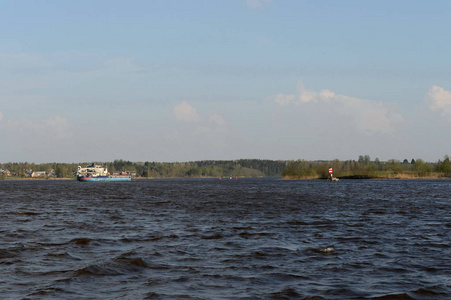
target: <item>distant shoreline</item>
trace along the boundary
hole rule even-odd
[[[398,173],[400,174],[391,174],[387,176],[369,175],[355,175],[335,176],[339,179],[347,179],[351,180],[360,179],[374,180],[381,179],[407,179],[411,180],[420,179],[451,179],[451,176],[447,176],[442,173],[435,173],[422,176],[417,176],[417,175]],[[316,177],[312,176],[285,176],[281,179],[286,180],[327,180],[327,178]]]
[[[363,180],[375,180],[382,179],[397,180],[401,179],[405,180],[428,179],[451,179],[450,176],[437,175],[419,176],[414,176],[403,174],[391,176],[367,176],[365,175],[337,176],[338,179],[343,180],[354,180],[358,179]],[[0,181],[72,181],[76,181],[76,178],[28,178],[8,177],[6,178],[0,178]],[[217,177],[166,177],[162,178],[158,177],[135,177],[131,180],[148,180],[171,179],[217,179]],[[322,178],[314,176],[285,176],[283,177],[279,177],[279,180],[289,181],[292,180],[327,180],[327,178]],[[259,176],[261,177],[238,177],[238,179],[249,178],[272,178],[272,176],[265,177]],[[228,179],[228,177],[222,177],[222,179]]]
[[[76,180],[76,178],[40,178],[20,177],[8,176],[10,177],[1,178],[0,176],[0,181],[7,180],[27,181],[40,180],[38,181],[48,180],[52,180],[50,181],[57,180],[55,181],[66,180]]]

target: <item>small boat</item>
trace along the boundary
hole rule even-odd
[[[92,165],[85,167],[78,166],[78,171],[77,169],[76,177],[78,181],[86,182],[103,181],[131,181],[131,176],[129,173],[111,174],[108,172],[107,168],[96,164],[92,164]]]

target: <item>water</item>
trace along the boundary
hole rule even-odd
[[[0,271],[0,299],[451,299],[451,180],[343,180],[339,182],[313,181],[284,181],[273,179],[241,179],[237,180],[197,179],[193,180],[139,180],[128,183],[84,183],[73,181],[0,181]]]

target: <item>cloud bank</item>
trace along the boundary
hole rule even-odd
[[[185,101],[173,107],[173,114],[176,120],[182,122],[186,122],[190,123],[199,121],[199,116],[197,113],[196,109],[190,105]]]
[[[337,94],[329,90],[314,91],[306,88],[301,82],[297,87],[298,94],[279,94],[269,99],[281,106],[294,107],[299,107],[300,109],[305,105],[316,106],[325,110],[332,110],[342,117],[342,122],[351,122],[355,129],[361,132],[369,134],[376,133],[390,133],[395,131],[398,124],[404,120],[403,116],[398,113],[393,105],[389,105],[378,102]]]
[[[436,112],[440,113],[443,117],[451,117],[451,92],[444,89],[444,88],[437,86],[433,86],[429,91],[426,96],[427,101],[429,105],[429,109]]]

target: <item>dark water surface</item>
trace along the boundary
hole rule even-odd
[[[451,180],[343,180],[339,182],[313,181],[284,181],[273,179],[241,179],[237,180],[200,179],[196,180],[139,180],[126,183],[84,183],[73,181],[0,181],[0,299],[451,299]]]

